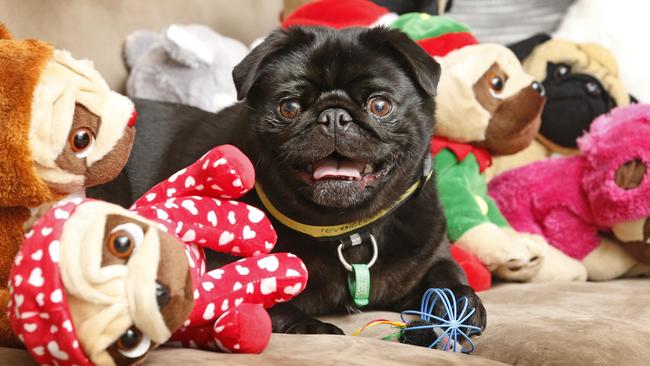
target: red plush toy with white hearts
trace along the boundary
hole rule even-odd
[[[247,158],[233,146],[222,146],[212,150],[195,163],[154,187],[128,210],[104,202],[92,200],[74,200],[55,206],[36,222],[26,238],[11,270],[9,311],[13,330],[38,363],[65,365],[131,365],[141,362],[152,348],[171,340],[188,347],[236,352],[259,353],[266,347],[271,333],[271,322],[265,308],[291,299],[304,289],[307,279],[306,269],[298,258],[288,253],[267,254],[274,246],[276,235],[269,221],[260,210],[234,201],[250,190],[254,183],[253,167]],[[248,257],[217,269],[206,271],[203,248]]]

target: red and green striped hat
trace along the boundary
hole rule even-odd
[[[433,16],[426,13],[408,13],[401,16],[391,24],[392,28],[401,30],[418,43],[426,52],[432,56],[444,56],[450,52],[468,45],[479,44],[478,40],[473,36],[469,28],[465,25],[445,16]]]

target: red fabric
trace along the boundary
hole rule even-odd
[[[468,280],[470,287],[476,291],[484,291],[490,289],[492,284],[492,279],[490,271],[487,268],[477,257],[470,253],[455,245],[451,245],[451,254],[454,259],[461,267],[464,271]]]
[[[285,18],[281,25],[282,28],[286,28],[299,25],[306,26],[324,26],[339,29],[350,27],[368,27],[372,25],[376,22],[383,16],[389,13],[388,9],[375,4],[371,1],[367,0],[317,0],[305,4],[299,7]]]
[[[428,54],[434,57],[436,56],[441,57],[446,55],[450,52],[465,46],[478,44],[479,42],[471,33],[463,32],[458,33],[448,33],[437,37],[424,39],[416,41]]]
[[[290,253],[278,253],[263,255],[273,249],[277,236],[268,218],[258,209],[239,202],[220,199],[239,198],[253,188],[255,179],[252,164],[236,147],[225,145],[212,150],[196,162],[153,188],[132,206],[131,210],[143,216],[161,223],[168,232],[175,234],[185,242],[193,278],[195,303],[192,313],[182,328],[172,335],[172,341],[179,341],[184,346],[211,350],[224,349],[233,352],[259,353],[265,348],[270,336],[268,313],[259,311],[259,307],[268,308],[279,302],[289,301],[306,287],[307,269],[299,259]],[[201,247],[206,247],[219,252],[248,257],[209,272],[205,268],[205,255]],[[258,307],[241,307],[242,304],[258,304]],[[256,331],[246,328],[251,324],[257,324]]]
[[[486,149],[478,147],[465,143],[460,143],[452,141],[443,137],[433,137],[431,141],[431,152],[434,157],[441,151],[446,148],[453,152],[455,154],[459,161],[463,161],[471,152],[474,155],[479,165],[479,169],[481,173],[491,166],[492,162],[491,154]]]
[[[9,290],[11,295],[8,306],[9,316],[13,331],[24,344],[29,353],[38,364],[56,364],[60,366],[92,366],[79,345],[67,303],[67,295],[63,288],[58,265],[59,257],[59,241],[66,221],[74,212],[81,200],[78,200],[52,209],[47,213],[34,225],[33,230],[28,233],[20,251],[15,258],[10,274]]]

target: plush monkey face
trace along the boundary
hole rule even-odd
[[[132,365],[143,359],[149,351],[169,338],[172,332],[179,328],[188,316],[193,306],[192,285],[188,261],[182,244],[170,235],[158,229],[157,225],[116,206],[92,200],[79,206],[65,224],[61,238],[60,271],[78,338],[88,358],[97,364],[110,364],[110,359],[117,365]]]
[[[91,62],[75,60],[66,51],[54,51],[54,55],[45,67],[33,95],[29,142],[37,175],[57,194],[67,194],[79,191],[87,187],[107,182],[114,178],[126,163],[134,138],[135,111],[132,102],[125,97],[111,91],[102,77],[92,66]]]
[[[459,141],[472,143],[486,148],[495,155],[512,154],[528,146],[537,133],[540,125],[540,116],[545,100],[543,87],[524,72],[521,65],[512,52],[503,46],[486,44],[463,47],[438,60],[443,68],[438,93],[438,123],[436,131],[439,135]]]

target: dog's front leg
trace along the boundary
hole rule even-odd
[[[344,333],[341,329],[332,324],[323,322],[306,314],[290,303],[281,303],[268,310],[272,321],[272,330],[276,333],[301,334],[330,334],[343,335]]]

